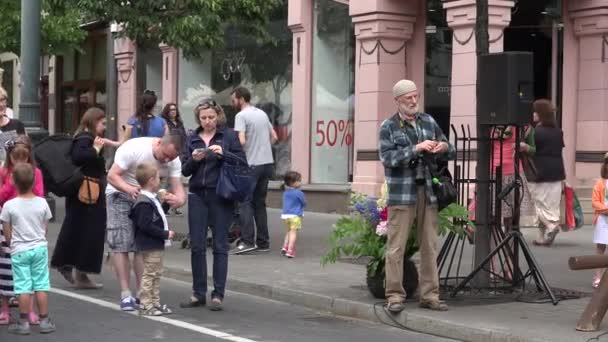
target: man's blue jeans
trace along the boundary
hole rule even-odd
[[[239,213],[241,234],[241,242],[245,243],[249,245],[254,245],[254,238],[258,248],[270,248],[270,242],[266,206],[266,199],[269,181],[274,171],[273,164],[266,164],[264,165],[253,166],[255,180],[256,184],[251,199],[245,201],[240,204],[240,209]]]
[[[226,200],[217,196],[214,188],[188,193],[188,219],[191,244],[191,261],[193,281],[193,293],[198,300],[205,301],[207,289],[207,262],[206,258],[207,230],[211,229],[213,241],[213,275],[214,289],[210,297],[223,299],[227,275],[229,246],[228,233],[233,216],[234,202]]]

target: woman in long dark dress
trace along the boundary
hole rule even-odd
[[[98,108],[90,108],[86,112],[74,137],[71,155],[75,165],[81,166],[82,173],[86,176],[100,180],[100,194],[96,204],[83,204],[78,198],[78,194],[67,196],[65,201],[66,213],[51,261],[51,266],[57,269],[67,280],[78,288],[101,288],[100,284],[93,283],[86,274],[100,274],[102,266],[106,224],[105,192],[106,182],[105,162],[102,151],[105,141],[102,137],[106,126],[105,112]]]

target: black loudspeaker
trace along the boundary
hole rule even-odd
[[[480,112],[476,115],[478,123],[486,125],[524,125],[531,121],[534,86],[533,54],[529,52],[504,52],[484,55],[480,56],[478,63],[480,74],[481,95],[478,99]]]

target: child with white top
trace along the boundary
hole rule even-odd
[[[302,226],[302,220],[304,208],[306,207],[306,202],[304,194],[300,189],[302,176],[301,174],[295,171],[288,171],[284,177],[284,183],[282,187],[284,189],[283,198],[283,205],[281,217],[286,227],[286,233],[283,246],[281,249],[281,254],[289,258],[294,258],[296,254],[295,251],[295,244],[297,239],[297,235]]]
[[[0,221],[2,221],[4,234],[6,241],[10,247],[13,275],[14,293],[18,296],[20,316],[18,322],[9,327],[9,332],[22,335],[27,335],[31,333],[28,315],[31,309],[32,294],[35,294],[39,311],[40,323],[40,333],[51,333],[55,331],[55,326],[48,316],[48,293],[50,286],[48,260],[48,252],[46,236],[48,223],[52,216],[50,209],[45,199],[37,196],[32,192],[34,181],[34,168],[29,163],[19,163],[14,166],[12,180],[20,194],[15,198],[5,203],[0,214]]]

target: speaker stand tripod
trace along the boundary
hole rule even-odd
[[[507,267],[511,273],[510,286],[514,288],[521,284],[525,284],[527,278],[532,277],[538,291],[546,293],[549,297],[554,305],[557,305],[559,301],[554,294],[547,281],[538,263],[534,257],[528,245],[520,231],[519,223],[520,215],[520,187],[521,185],[519,172],[520,156],[519,148],[524,126],[517,126],[514,164],[516,165],[514,172],[515,184],[509,189],[515,191],[513,203],[513,229],[505,235],[500,230],[500,223],[499,221],[497,229],[504,238],[488,255],[451,293],[452,297],[456,296],[458,292],[465,288],[470,281],[476,277],[478,273],[488,267],[492,268],[492,264],[493,260],[496,256],[507,255],[507,259],[512,261],[512,268],[507,260]],[[521,274],[519,263],[519,251],[520,247],[528,267],[526,274]],[[497,207],[500,202],[497,201]],[[492,275],[495,272],[490,271]]]

